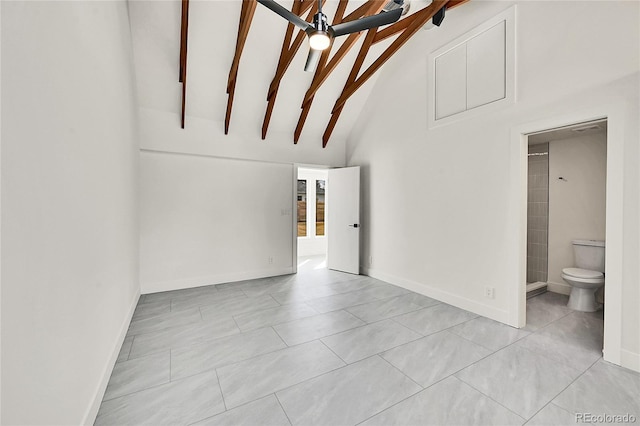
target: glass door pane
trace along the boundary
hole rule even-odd
[[[316,180],[316,236],[325,236],[325,226],[324,222],[325,212],[325,180]]]
[[[307,180],[298,180],[297,185],[297,221],[298,237],[302,237],[307,236],[306,204],[307,200]]]

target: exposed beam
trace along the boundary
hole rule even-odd
[[[179,82],[183,81],[184,66],[184,62],[186,47],[186,37],[187,33],[186,29],[188,24],[188,19],[187,6],[188,0],[181,0],[181,16],[180,39],[180,46],[179,69]]]
[[[374,28],[368,31],[351,71],[344,86],[343,93],[356,79],[372,44],[378,29]],[[338,110],[332,111],[332,115],[322,138],[323,144],[323,148],[325,148],[332,133],[339,117],[342,111],[342,105]]]
[[[336,123],[347,100],[400,48],[436,13],[451,0],[434,0],[430,5],[414,14],[408,26],[400,31],[401,33],[381,55],[357,78],[351,79],[351,74],[346,84],[332,111],[332,116],[323,136],[323,147],[325,147],[335,127]],[[355,64],[352,74],[357,75],[360,69]],[[373,43],[377,34],[374,33],[371,37],[371,43]],[[355,63],[359,60],[364,61],[364,57],[360,58],[360,54]],[[369,47],[364,52],[365,58]]]
[[[350,50],[355,44],[359,38],[361,33],[353,33],[355,34],[350,34],[328,63],[322,70],[318,78],[314,78],[310,87],[306,92],[302,107],[304,108],[304,104],[310,101],[320,87]],[[370,0],[364,4],[368,6],[365,11],[365,15],[372,15],[380,12],[386,3],[384,0]]]
[[[388,38],[391,37],[408,28],[408,27],[416,18],[418,14],[414,13],[381,30],[377,33],[373,43],[375,44]],[[447,6],[447,10],[450,10],[463,4],[470,0],[450,0]]]
[[[362,75],[346,87],[342,94],[336,102],[334,110],[343,105],[349,97],[371,77],[387,60],[413,36],[435,13],[448,3],[449,0],[434,0],[431,4],[416,14],[416,18],[411,23],[398,37],[362,74]]]
[[[297,144],[301,135],[303,127],[310,111],[313,99],[313,95],[309,100],[303,103],[301,112],[294,134],[294,144]],[[319,80],[326,65],[331,51],[333,47],[334,40],[332,39],[329,47],[323,51],[319,62],[315,71],[314,77],[311,84]],[[343,22],[343,16],[348,5],[348,0],[340,0],[336,13],[333,20],[332,25],[336,25]],[[369,10],[370,4],[366,3],[363,5],[354,12],[365,13]],[[361,7],[366,6],[365,8]]]
[[[181,115],[181,128],[185,129],[186,98],[187,80],[187,47],[188,29],[189,7],[189,0],[182,0],[181,32],[180,49],[180,61],[179,80],[182,84]]]
[[[231,116],[234,95],[239,64],[242,53],[247,37],[257,4],[257,0],[243,0],[242,4],[236,48],[229,76],[227,87],[228,99],[225,120],[225,134],[228,134]]]
[[[267,107],[262,127],[262,139],[265,139],[275,103],[280,83],[293,58],[301,46],[306,36],[305,31],[299,31],[292,45],[291,41],[295,27],[291,22],[287,27],[281,50],[276,72],[270,85],[267,97]],[[300,16],[310,9],[311,9],[306,18],[310,23],[317,10],[317,2],[314,0],[294,0],[292,8],[292,12]]]
[[[323,52],[321,59],[311,84],[305,95],[301,108],[301,112],[294,134],[294,143],[298,142],[310,111],[315,94],[322,85],[359,39],[361,32],[350,34],[330,60],[328,60],[328,52]],[[369,0],[346,17],[340,20],[340,22],[346,22],[366,16],[373,15],[380,12],[386,3],[386,0]],[[333,47],[333,41],[328,51]],[[334,21],[334,25],[338,23]]]

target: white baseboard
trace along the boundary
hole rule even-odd
[[[632,370],[640,373],[640,354],[636,353],[623,349],[621,349],[620,358],[621,366]]]
[[[563,283],[547,282],[547,290],[551,292],[567,295],[571,294],[571,287],[569,284]]]
[[[128,314],[122,324],[120,333],[115,343],[112,354],[102,372],[102,378],[96,390],[91,404],[88,408],[82,422],[83,425],[94,425],[100,406],[109,381],[123,343],[140,296],[140,292],[136,292],[129,309]]]
[[[261,270],[247,271],[238,272],[208,276],[188,278],[184,279],[154,282],[143,282],[141,285],[141,293],[146,294],[197,287],[202,286],[219,284],[238,281],[262,278],[295,273],[292,266],[281,268],[273,268]]]
[[[366,275],[426,296],[494,320],[503,323],[508,324],[508,318],[509,312],[495,308],[461,296],[432,287],[426,284],[394,276],[371,268],[361,267],[362,272]]]

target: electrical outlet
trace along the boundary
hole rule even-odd
[[[493,287],[485,287],[484,290],[484,294],[486,298],[493,299],[495,298],[495,288]]]
[[[268,257],[268,262],[269,264],[273,264],[273,257],[271,256]]]

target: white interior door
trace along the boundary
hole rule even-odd
[[[328,173],[326,196],[327,200],[327,237],[328,241],[327,262],[327,268],[359,275],[360,223],[360,166],[346,168],[330,169]]]

